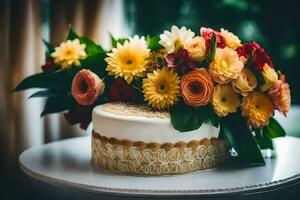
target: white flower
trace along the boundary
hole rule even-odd
[[[165,47],[169,54],[181,48],[185,48],[187,44],[191,41],[195,34],[195,33],[185,27],[184,26],[179,29],[177,26],[172,26],[171,31],[172,32],[166,31],[164,31],[164,33],[160,35],[160,39],[159,43],[163,46]]]
[[[139,36],[137,35],[132,36],[134,37],[129,37],[129,41],[130,45],[135,46],[139,46],[139,47],[147,49],[148,47],[147,43],[144,36],[143,36],[139,38]]]

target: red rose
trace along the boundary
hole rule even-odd
[[[115,80],[109,88],[108,95],[108,100],[111,101],[112,101],[131,102],[135,100],[135,94],[133,88],[124,80],[120,78],[119,78]]]
[[[53,71],[54,68],[54,64],[52,59],[47,59],[44,65],[41,66],[43,72],[49,72]]]
[[[255,54],[255,58],[253,62],[254,66],[256,66],[261,72],[263,69],[263,67],[266,62],[271,68],[273,68],[273,64],[271,59],[269,55],[263,50],[265,49],[258,49]]]
[[[205,39],[205,43],[206,43],[207,50],[209,50],[209,48],[208,48],[210,45],[213,34],[213,32],[216,36],[216,40],[217,46],[219,48],[224,48],[225,46],[225,38],[220,34],[221,33],[210,28],[201,27],[200,32],[201,36]]]
[[[69,124],[72,125],[79,123],[80,124],[80,128],[85,129],[87,129],[88,125],[90,124],[92,115],[92,111],[94,107],[94,105],[88,106],[81,105],[76,103],[75,107],[69,110],[68,112],[64,114],[64,117]]]
[[[273,68],[273,64],[271,59],[270,57],[260,45],[254,41],[253,41],[246,43],[242,46],[237,48],[237,52],[240,57],[242,56],[246,58],[247,59],[249,59],[253,51],[254,55],[253,66],[260,71],[264,70],[263,69],[263,67],[266,63],[272,68]]]

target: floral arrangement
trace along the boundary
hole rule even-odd
[[[45,106],[42,116],[51,113],[66,111],[63,115],[70,124],[80,123],[81,128],[86,128],[90,122],[92,109],[97,105],[114,101],[127,102],[147,105],[156,110],[166,110],[170,112],[172,125],[181,132],[191,131],[199,128],[204,122],[220,128],[220,137],[227,139],[238,154],[239,159],[247,164],[264,164],[260,149],[273,148],[271,139],[285,135],[284,130],[273,117],[275,109],[286,116],[289,110],[291,102],[290,90],[284,74],[275,70],[271,58],[263,48],[254,41],[242,43],[236,35],[224,29],[217,31],[210,28],[201,28],[199,36],[185,27],[172,26],[171,31],[166,31],[158,37],[140,37],[136,35],[133,37],[117,39],[111,37],[112,49],[107,51],[88,38],[79,36],[71,30],[68,35],[66,40],[56,47],[44,41],[47,47],[46,62],[42,67],[43,72],[28,77],[19,84],[14,90],[18,91],[30,88],[44,88],[30,97],[48,97]]]

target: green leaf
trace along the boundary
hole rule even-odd
[[[32,75],[26,78],[18,84],[14,91],[19,91],[31,88],[47,88],[59,91],[69,91],[71,86],[71,84],[73,77],[69,77],[71,76],[66,73],[66,71],[59,71],[61,72],[53,73],[40,73]]]
[[[148,35],[146,38],[147,44],[148,44],[148,48],[152,51],[157,51],[163,48],[163,46],[159,43],[160,39],[157,37],[152,37]]]
[[[198,113],[199,117],[201,117],[202,118],[204,123],[209,124],[215,127],[218,127],[220,122],[220,119],[219,118],[215,113],[210,105],[206,105],[208,106],[204,106],[198,109]]]
[[[209,51],[207,55],[207,63],[211,63],[214,59],[217,45],[216,40],[216,36],[217,35],[213,34],[210,45]]]
[[[86,37],[82,37],[78,35],[70,28],[69,33],[67,39],[68,40],[70,40],[79,39],[80,43],[86,45],[85,52],[86,52],[88,56],[90,56],[101,53],[106,53],[106,52],[101,46],[97,44],[93,41]]]
[[[46,54],[46,58],[47,58],[51,57],[51,53],[54,52],[55,49],[54,49],[53,45],[48,42],[47,41],[43,39],[43,43],[44,43],[47,49]]]
[[[29,98],[43,97],[47,97],[56,96],[62,95],[63,94],[53,90],[40,90],[42,91],[38,91],[31,95]]]
[[[262,74],[262,73],[257,70],[251,70],[254,74],[257,80],[257,84],[260,85],[264,84],[265,82],[265,80]]]
[[[251,65],[252,65],[256,55],[255,52],[255,50],[251,52],[250,56],[247,61],[245,65],[247,67],[251,67]]]
[[[260,129],[255,129],[255,138],[261,150],[262,149],[273,149],[273,143],[271,138]]]
[[[170,110],[171,116],[171,122],[174,128],[179,131],[182,132],[192,131],[197,129],[202,125],[203,121],[201,117],[197,117],[199,116],[196,109],[181,105],[182,106],[178,106],[174,107]]]
[[[82,43],[86,44],[86,46],[85,50],[88,56],[90,56],[102,53],[106,53],[106,52],[101,46],[97,44],[93,41],[85,37],[80,37],[80,43]]]
[[[274,118],[270,118],[269,124],[263,128],[263,130],[264,134],[268,135],[271,138],[282,137],[286,135],[286,133],[284,129],[282,127]]]
[[[130,39],[126,38],[120,38],[118,39],[114,38],[112,34],[110,34],[111,42],[113,48],[116,48],[118,43],[122,45],[127,41]]]
[[[69,32],[67,38],[67,40],[72,40],[81,38],[73,31],[73,30],[70,26]]]
[[[89,69],[95,73],[101,78],[105,77],[107,75],[106,68],[107,63],[106,63],[104,59],[105,59],[106,55],[105,53],[100,53],[92,56],[87,57],[86,59],[81,61],[81,66],[82,66],[87,69]]]
[[[61,112],[69,109],[72,108],[75,103],[74,99],[72,97],[68,96],[56,96],[54,97],[49,97],[46,102],[43,112],[41,113],[41,117],[48,114],[53,113]]]
[[[242,162],[247,165],[264,165],[265,163],[260,150],[248,126],[247,127],[246,119],[241,117],[239,113],[235,113],[223,118],[222,117],[221,126],[221,135],[223,135],[228,141],[238,154],[238,159]]]

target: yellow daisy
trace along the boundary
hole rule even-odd
[[[178,101],[179,91],[179,86],[180,80],[177,74],[174,70],[165,67],[161,69],[154,70],[153,73],[148,73],[146,78],[143,81],[143,90],[145,101],[148,101],[148,105],[149,105],[154,108],[159,110],[166,109],[170,108],[173,105]]]
[[[248,117],[248,124],[252,126],[252,127],[259,128],[264,126],[268,124],[269,120],[269,118],[273,116],[274,114],[274,107],[273,103],[268,96],[267,96],[260,92],[254,91],[247,96],[243,98],[242,105],[242,115]]]
[[[227,116],[229,113],[233,113],[237,111],[237,109],[240,105],[240,101],[238,93],[235,92],[231,86],[226,84],[222,85],[220,84],[215,87],[213,95],[212,104],[215,112],[218,116],[223,117]]]
[[[84,50],[86,46],[85,44],[80,44],[80,41],[77,39],[73,39],[75,40],[68,40],[65,42],[63,42],[59,45],[61,46],[56,47],[54,52],[50,56],[54,58],[54,63],[58,65],[63,69],[65,69],[71,67],[72,65],[79,66],[80,66],[80,59],[84,59],[87,55],[85,51]]]
[[[112,53],[107,53],[108,57],[104,59],[108,65],[106,69],[110,75],[112,75],[116,78],[120,77],[125,79],[129,85],[131,83],[134,77],[141,77],[145,76],[148,63],[148,58],[150,54],[150,50],[148,48],[144,37],[139,38],[138,36],[134,36],[134,37],[129,39],[129,43],[127,40],[123,45],[117,43],[117,48],[112,48]]]

